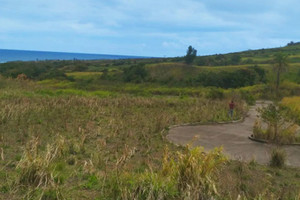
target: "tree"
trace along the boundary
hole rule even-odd
[[[274,65],[274,70],[276,74],[276,92],[277,96],[278,96],[280,81],[280,77],[281,73],[285,72],[287,70],[288,66],[288,55],[284,54],[280,52],[275,54],[273,59]]]
[[[292,40],[291,42],[286,45],[289,46],[295,45],[295,44]]]
[[[268,139],[273,141],[278,142],[278,139],[279,129],[283,126],[284,122],[284,118],[278,107],[275,106],[277,105],[271,104],[270,104],[266,107],[265,107],[258,109],[258,113],[259,112],[261,116],[260,116],[265,123],[267,123],[269,131],[268,130],[267,136],[268,134]]]
[[[189,64],[193,63],[194,59],[195,59],[197,54],[197,50],[195,49],[191,46],[189,46],[187,52],[186,57],[185,55],[184,59],[187,64]]]
[[[146,69],[144,64],[139,64],[137,65],[133,65],[128,68],[125,68],[123,74],[125,82],[131,82],[140,83],[144,81],[148,75],[148,73]]]
[[[272,103],[265,107],[259,108],[257,109],[259,113],[259,118],[267,125],[267,129],[266,130],[262,130],[260,122],[255,125],[256,132],[254,132],[254,137],[261,139],[267,140],[276,144],[290,144],[296,141],[297,137],[295,133],[296,133],[297,128],[295,128],[296,124],[294,119],[290,117],[288,111],[281,107]]]
[[[241,60],[241,56],[237,54],[233,54],[235,55],[231,56],[231,64],[235,65],[239,64]]]

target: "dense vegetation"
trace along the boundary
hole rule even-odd
[[[250,163],[228,160],[219,148],[206,154],[202,148],[178,147],[166,141],[168,126],[192,122],[216,122],[232,120],[228,115],[228,102],[233,98],[237,106],[233,119],[240,119],[247,110],[247,103],[252,104],[259,98],[279,100],[284,97],[280,106],[291,118],[299,120],[299,97],[286,97],[300,94],[299,78],[300,74],[298,58],[300,48],[297,43],[280,49],[271,49],[243,52],[231,54],[196,57],[193,63],[186,65],[183,57],[160,59],[122,60],[108,61],[59,61],[13,62],[0,64],[0,105],[0,199],[211,199],[296,199],[300,199],[300,169],[283,166],[282,168],[259,165],[254,159]],[[288,53],[290,64],[288,72],[283,72],[278,90],[280,95],[275,95],[276,87],[272,61],[273,53],[280,51]],[[277,166],[282,163],[278,152],[274,151],[273,166]],[[205,66],[199,66],[202,58],[212,60]],[[240,65],[246,62],[251,64]]]
[[[0,65],[0,72],[3,76],[16,78],[20,74],[24,73],[29,79],[38,80],[45,80],[50,79],[63,80],[71,82],[75,82],[79,81],[79,86],[89,81],[88,86],[92,81],[99,83],[107,81],[137,83],[149,83],[161,85],[180,87],[210,86],[224,88],[237,88],[259,84],[263,84],[271,81],[276,78],[271,76],[274,64],[274,59],[272,56],[280,51],[287,53],[288,61],[290,64],[288,72],[284,74],[284,79],[296,83],[300,83],[300,71],[298,63],[300,60],[300,47],[297,43],[283,48],[251,51],[221,55],[205,56],[198,56],[193,63],[197,65],[184,65],[184,58],[151,59],[129,60],[103,61],[81,61],[77,60],[69,61],[56,61],[14,62],[4,63]],[[82,74],[89,72],[103,73],[97,77],[90,77],[82,81],[73,76],[71,72],[82,72]],[[204,59],[207,58],[214,61],[210,63],[199,64],[199,60]],[[258,62],[245,62],[242,60],[248,60],[250,57]],[[219,63],[220,60],[227,60],[223,63]]]

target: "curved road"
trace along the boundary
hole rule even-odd
[[[252,106],[248,112],[246,117],[243,122],[224,124],[205,125],[191,126],[181,126],[170,129],[167,139],[172,142],[179,145],[184,145],[193,142],[192,144],[195,146],[203,146],[206,150],[210,150],[216,147],[223,146],[224,153],[232,159],[237,159],[245,161],[248,161],[254,158],[258,163],[263,164],[268,164],[270,158],[270,154],[271,150],[274,146],[270,144],[266,144],[255,142],[247,138],[252,134],[253,125],[258,114],[256,110],[259,107],[267,105],[270,102],[264,102],[258,101],[255,106]],[[282,146],[286,150],[287,156],[287,160],[286,164],[290,166],[295,166],[300,167],[300,146]],[[198,138],[193,141],[196,135]]]

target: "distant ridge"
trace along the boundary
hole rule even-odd
[[[25,50],[18,50],[4,49],[0,49],[0,63],[8,62],[13,61],[25,61],[46,60],[75,60],[73,59],[80,60],[95,60],[116,59],[131,59],[146,58],[148,57],[138,56],[119,55],[99,54],[78,53],[60,52],[45,51]]]

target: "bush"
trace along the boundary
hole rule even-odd
[[[140,83],[145,81],[147,76],[148,76],[148,73],[143,63],[138,65],[134,65],[128,68],[125,68],[123,73],[124,80],[125,82],[129,82]]]
[[[255,101],[256,101],[253,95],[249,92],[245,91],[241,91],[241,98],[246,101],[247,104],[250,105],[255,105]]]
[[[70,77],[69,77],[62,71],[55,69],[44,73],[38,77],[41,80],[48,79],[52,79],[65,80],[74,81],[74,78]]]
[[[297,140],[296,135],[297,127],[295,124],[295,122],[288,117],[286,112],[284,109],[277,106],[273,104],[271,104],[266,107],[258,109],[259,114],[262,121],[267,124],[267,128],[266,130],[262,130],[261,128],[260,121],[257,121],[254,125],[254,130],[253,128],[254,136],[255,138],[260,139],[269,140],[267,141],[272,142],[278,144],[288,144],[293,143]]]
[[[224,93],[222,89],[215,88],[211,88],[208,92],[206,96],[206,97],[210,99],[215,99],[213,100],[218,99],[223,99],[224,97]]]
[[[282,149],[276,148],[274,149],[273,149],[271,153],[270,166],[275,167],[281,168],[284,167],[286,159],[286,154],[284,150]]]
[[[213,72],[211,71],[207,72],[203,72],[198,75],[198,77],[191,81],[190,82],[196,83],[201,85],[204,86],[212,86],[224,88],[236,88],[243,87],[265,82],[265,71],[257,66],[253,67],[245,68],[238,69],[234,71],[229,71]]]

